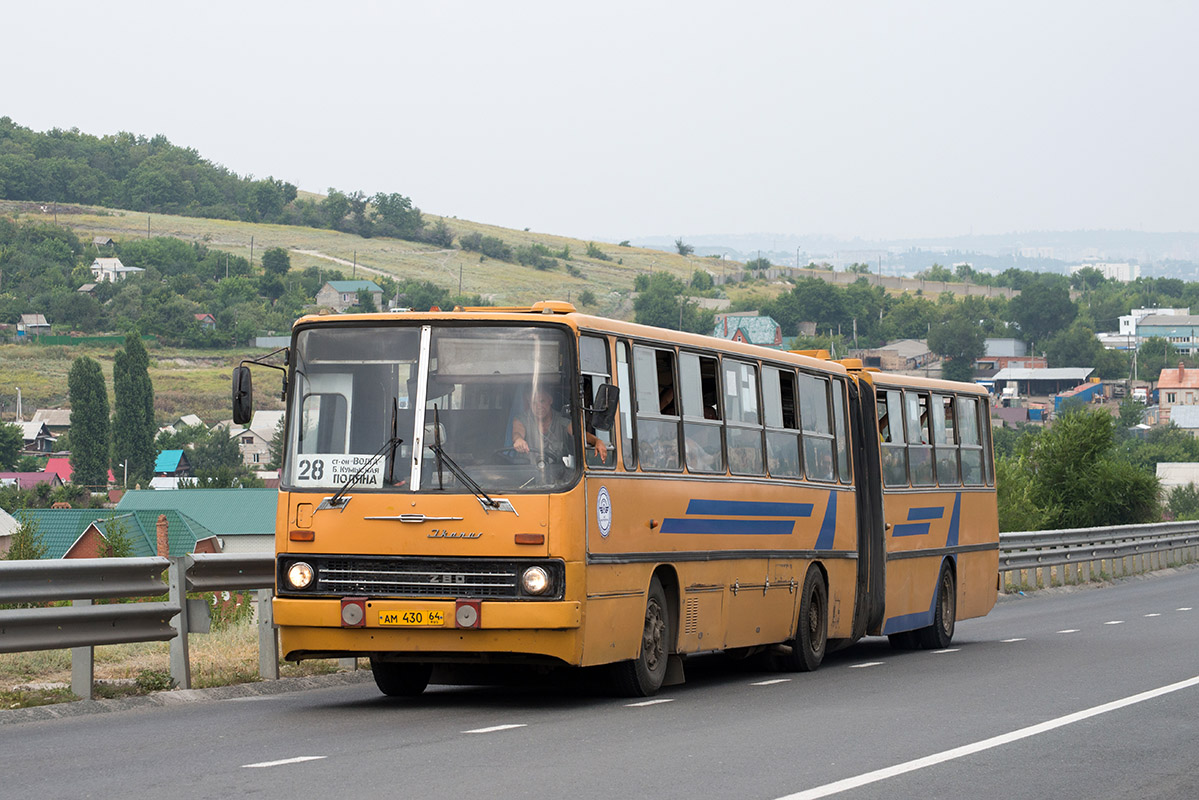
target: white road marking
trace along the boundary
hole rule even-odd
[[[644,707],[659,704],[673,702],[673,698],[658,698],[650,700],[627,704],[626,707]]]
[[[287,759],[242,765],[243,768],[264,768],[298,763],[324,759],[328,756],[301,756]]]
[[[778,678],[757,682],[751,683],[750,686],[766,686],[789,682],[793,679],[787,678]]]
[[[788,795],[778,800],[815,800],[956,759],[961,758],[1044,733],[1106,713],[1199,685],[1199,675],[1190,679],[1141,693],[997,736],[928,756]]]
[[[1161,616],[1161,614],[1159,613],[1148,613],[1150,614],[1145,614],[1144,617],[1148,618]]]
[[[849,668],[864,668],[882,665],[885,662],[866,662],[849,666]]]
[[[943,649],[932,651],[932,654],[942,654],[958,652],[961,648],[947,648]]]
[[[1026,638],[1011,638],[1009,639],[1001,640],[1001,643],[1012,643],[1026,641]]]
[[[503,724],[505,725],[500,725],[465,731],[462,732],[465,734],[479,734],[495,732],[519,728],[526,727],[526,724]]]
[[[1079,629],[1064,629],[1066,630],[1061,630],[1056,633],[1063,634],[1069,634],[1079,632]]]
[[[1114,620],[1103,623],[1106,625],[1117,625],[1122,624],[1125,622],[1122,620]]]
[[[1181,607],[1176,609],[1176,611],[1183,612],[1187,612],[1193,610],[1192,607]]]

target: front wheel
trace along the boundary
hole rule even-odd
[[[827,589],[822,572],[813,565],[808,571],[803,586],[795,638],[789,643],[791,651],[781,654],[781,666],[788,671],[815,671],[821,663],[827,648],[828,620]]]
[[[947,563],[942,566],[937,588],[938,596],[932,625],[914,632],[918,645],[925,649],[943,649],[950,644],[955,630],[956,608],[956,582],[950,565]]]
[[[671,639],[671,627],[665,593],[658,578],[654,576],[650,584],[643,627],[642,641],[639,654],[635,659],[614,665],[613,677],[616,691],[625,696],[646,697],[651,696],[659,690],[665,678]]]
[[[425,690],[431,676],[432,666],[428,664],[382,661],[372,657],[370,661],[373,676],[377,686],[382,693],[392,697],[417,696]]]

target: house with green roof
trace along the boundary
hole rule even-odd
[[[120,525],[130,543],[132,557],[145,557],[158,555],[157,528],[159,517],[165,517],[169,556],[180,556],[195,552],[220,552],[220,543],[215,534],[193,519],[172,510],[151,510],[123,513],[114,509],[19,509],[15,515],[18,520],[32,522],[45,547],[47,559],[100,557],[115,528]]]
[[[372,281],[366,280],[351,280],[347,281],[328,281],[316,294],[316,301],[319,305],[326,306],[335,310],[341,312],[358,305],[358,291],[363,290],[369,292],[377,310],[383,310],[382,299],[382,289]]]
[[[238,553],[273,552],[277,505],[279,493],[276,489],[230,488],[226,489],[190,489],[170,491],[132,490],[125,493],[116,507],[117,512],[173,510],[197,522],[217,537],[222,543],[221,551]]]
[[[771,317],[745,314],[716,314],[713,336],[727,340],[753,344],[778,349],[783,347],[783,337],[780,324]]]

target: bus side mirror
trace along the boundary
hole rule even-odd
[[[232,411],[235,424],[242,425],[248,424],[251,420],[253,413],[252,382],[250,368],[244,365],[234,368],[232,384]]]
[[[606,431],[612,428],[617,410],[619,395],[619,390],[616,386],[609,383],[603,383],[598,389],[591,408],[587,409],[590,415],[590,425],[597,430]]]

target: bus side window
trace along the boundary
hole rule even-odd
[[[834,481],[833,437],[830,419],[828,381],[801,373],[799,380],[800,406],[800,417],[803,434],[803,453],[805,473],[809,480]]]
[[[717,360],[711,357],[704,357],[684,352],[679,355],[682,406],[684,421],[684,451],[688,470],[700,472],[724,472],[724,463],[718,402],[719,398]]]
[[[617,362],[617,380],[619,392],[618,424],[620,428],[621,448],[624,467],[629,471],[636,467],[636,451],[634,447],[633,420],[632,382],[629,361],[629,344],[619,340],[616,344]]]
[[[882,459],[883,481],[885,486],[907,486],[907,454],[903,432],[903,422],[902,393],[897,390],[883,390],[878,393],[878,408],[880,435],[882,446]]]
[[[794,372],[766,366],[763,370],[763,409],[766,426],[766,443],[768,467],[771,475],[778,477],[800,478],[800,463],[796,390]]]
[[[932,439],[929,416],[929,395],[908,390],[905,394],[905,404],[907,431],[909,446],[909,471],[912,484],[925,486],[934,484],[934,469],[932,457]]]
[[[833,404],[835,440],[834,444],[839,477],[842,483],[852,483],[852,477],[850,455],[850,443],[848,437],[846,417],[845,389],[845,382],[840,379],[834,379],[831,384]]]
[[[638,459],[643,470],[659,470],[676,471],[680,469],[679,437],[679,422],[673,351],[636,345],[633,350],[634,377],[637,401],[636,428]]]
[[[980,439],[983,446],[983,462],[986,485],[993,486],[995,481],[993,444],[991,437],[991,426],[988,403],[978,403]]]
[[[611,376],[607,339],[595,336],[581,336],[579,341],[580,347],[580,364],[583,392],[588,401],[588,405],[592,404],[601,385],[610,381]],[[602,468],[614,468],[616,461],[612,446],[613,440],[613,430],[601,431],[588,424],[588,420],[584,418],[583,423],[585,432],[595,436],[603,442],[608,452],[607,459],[600,459],[597,450],[593,446],[586,444],[588,437],[584,435],[584,444],[585,462],[590,466]]]
[[[978,422],[979,418],[978,401],[976,397],[958,397],[958,408],[959,437],[961,448],[961,466],[963,483],[967,485],[980,485],[984,483],[983,458]]]
[[[723,365],[724,390],[729,468],[732,473],[758,475],[764,472],[762,421],[759,413],[757,367],[747,363],[724,360]]]
[[[956,438],[956,420],[953,396],[933,394],[932,399],[932,417],[937,480],[941,486],[960,485],[958,453]]]

